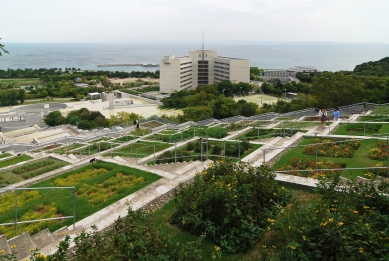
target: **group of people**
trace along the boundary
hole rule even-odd
[[[325,124],[328,119],[328,115],[326,110],[324,109],[326,108],[321,108],[320,112],[319,110],[319,115],[321,122],[322,128],[326,127],[325,126]],[[334,109],[332,115],[334,121],[337,121],[340,117],[340,112],[338,108],[339,107],[334,107]]]

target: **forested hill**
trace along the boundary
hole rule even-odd
[[[356,66],[353,72],[358,75],[368,75],[381,76],[379,77],[385,76],[389,76],[389,56],[378,61],[372,62],[366,62]]]

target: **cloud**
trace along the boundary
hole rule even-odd
[[[200,41],[201,31],[205,30],[206,40],[279,41],[328,41],[351,42],[389,42],[389,35],[384,33],[389,22],[389,17],[386,13],[389,8],[389,1],[379,0],[364,1],[360,0],[258,0],[194,0],[190,1],[176,0],[74,0],[62,1],[40,0],[15,0],[3,2],[0,12],[2,28],[1,36],[5,41],[16,42],[86,42],[103,41],[107,42],[124,41]]]

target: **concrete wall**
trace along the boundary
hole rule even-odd
[[[160,64],[160,92],[169,93],[176,91],[181,91],[181,82],[180,84],[181,78],[181,64],[186,63],[192,61],[190,57],[184,57],[176,58],[173,56],[169,56],[161,59]]]
[[[233,82],[250,82],[250,61],[246,59],[241,59],[225,57],[219,57],[216,50],[196,50],[194,51],[190,51],[189,56],[183,57],[166,56],[160,60],[160,91],[166,93],[172,93],[172,92],[190,88],[196,88],[198,85],[198,79],[199,75],[198,70],[198,65],[200,60],[204,60],[208,61],[208,84],[210,84],[224,80],[229,80]],[[192,81],[192,85],[186,84],[185,79],[190,79],[191,76]],[[189,66],[184,63],[188,63],[191,62],[192,71],[189,71]],[[215,77],[215,70],[219,71],[216,73],[223,76]],[[218,64],[214,62],[219,62],[224,64]]]
[[[242,59],[231,59],[230,62],[230,81],[235,83],[242,82],[250,82],[250,60]]]

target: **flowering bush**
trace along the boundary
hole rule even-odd
[[[351,158],[359,147],[362,142],[358,140],[346,141],[339,141],[320,139],[315,139],[313,144],[307,145],[309,146],[304,147],[304,153],[310,155],[316,155],[316,150],[318,156],[338,157],[347,158]]]
[[[343,166],[339,164],[335,163],[331,161],[318,161],[316,165],[316,160],[299,159],[293,158],[290,165],[285,165],[277,170],[284,171],[288,170],[287,174],[292,175],[304,177],[308,177],[316,179],[326,177],[330,178],[336,175],[340,174],[341,170],[330,170],[326,171],[320,170],[314,170],[317,169],[336,169],[343,168]],[[310,171],[292,171],[294,170],[312,170]]]
[[[15,193],[9,193],[4,195],[0,196],[0,214],[6,213],[10,210],[15,208]],[[22,191],[24,192],[19,192],[18,195],[17,204],[19,208],[23,206],[25,204],[30,201],[41,197],[41,196],[38,191]]]
[[[176,210],[171,218],[171,222],[197,235],[205,233],[206,237],[210,239],[222,248],[229,252],[243,252],[248,250],[252,247],[254,240],[259,238],[264,229],[268,227],[269,221],[277,210],[276,204],[286,204],[289,198],[284,190],[281,190],[274,179],[275,175],[267,166],[263,166],[255,168],[243,162],[236,164],[229,161],[220,161],[210,164],[209,168],[197,174],[192,185],[181,185],[175,192]]]
[[[53,184],[56,186],[73,186],[86,180],[96,176],[101,175],[107,172],[107,170],[103,168],[93,168],[77,173],[71,174],[64,178],[59,178],[55,180],[54,180]]]
[[[362,132],[374,133],[378,133],[382,126],[381,124],[370,124],[356,123],[354,124],[348,124],[347,127],[347,131],[350,132],[359,132],[364,133]]]
[[[115,196],[123,193],[127,191],[127,190],[144,182],[144,177],[138,177],[134,175],[125,175],[122,173],[117,173],[116,175],[110,178],[99,184],[95,185],[85,184],[81,186],[81,187],[77,192],[78,196],[82,197],[87,199],[89,203],[94,206],[98,205]]]
[[[375,160],[386,160],[388,156],[388,147],[387,143],[383,141],[378,141],[376,147],[371,149],[370,150],[370,158],[374,159]]]
[[[355,183],[347,185],[341,183],[337,176],[332,181],[326,180],[320,181],[317,190],[318,194],[314,203],[307,205],[295,205],[296,211],[280,213],[277,228],[285,234],[290,243],[285,246],[279,255],[277,260],[389,260],[389,229],[387,225],[389,220],[389,198],[385,195],[376,192],[372,184],[365,184]],[[389,192],[387,188],[385,193]]]
[[[50,205],[41,204],[34,207],[34,209],[29,210],[18,218],[18,221],[25,221],[41,219],[58,217],[57,207],[54,203],[48,204]],[[29,232],[30,236],[36,233],[50,225],[53,221],[42,221],[38,222],[23,224],[18,224],[18,230],[20,231]],[[4,226],[0,228],[0,234],[5,234],[7,238],[12,238],[15,232],[15,228],[12,226]],[[9,220],[6,222],[13,222],[14,220]]]

